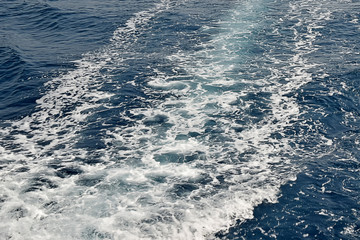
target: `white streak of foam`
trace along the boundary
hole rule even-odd
[[[204,88],[208,86],[231,86],[235,81],[227,75],[235,66],[220,62],[217,49],[226,50],[225,58],[229,53],[223,36],[216,38],[208,44],[210,47],[191,56],[187,53],[174,55],[169,58],[185,69],[192,80],[188,84],[187,93],[177,98],[168,98],[155,109],[139,109],[136,113],[145,115],[147,119],[161,115],[166,116],[173,125],[166,130],[162,140],[157,139],[157,129],[151,128],[149,134],[139,133],[148,127],[140,124],[135,129],[130,129],[133,135],[147,138],[150,142],[140,149],[143,153],[142,162],[147,166],[146,170],[170,167],[176,172],[185,165],[176,163],[152,165],[156,162],[153,156],[173,152],[184,155],[198,151],[206,155],[205,160],[198,159],[187,165],[189,177],[193,176],[192,171],[196,170],[203,174],[210,174],[213,184],[201,185],[191,193],[192,198],[180,198],[172,201],[164,196],[157,198],[172,215],[171,220],[157,220],[150,225],[140,222],[146,233],[130,228],[126,229],[132,233],[144,237],[151,233],[153,237],[199,239],[206,238],[212,233],[230,226],[237,219],[244,220],[252,217],[253,208],[266,199],[272,202],[276,201],[280,185],[293,178],[290,173],[281,174],[282,168],[288,168],[290,163],[282,153],[290,154],[293,149],[284,135],[281,141],[270,137],[274,133],[281,133],[295,121],[300,112],[294,98],[287,96],[313,79],[308,70],[316,66],[307,63],[306,55],[317,49],[312,45],[319,33],[315,30],[322,27],[317,24],[325,18],[317,13],[323,9],[314,7],[311,1],[292,4],[292,11],[285,17],[300,21],[293,27],[294,39],[293,57],[286,65],[281,59],[271,58],[281,69],[270,69],[273,73],[266,79],[260,79],[252,86],[241,90],[249,93],[264,92],[271,93],[270,104],[271,113],[263,120],[250,126],[239,134],[231,130],[235,123],[230,119],[221,116],[234,113],[236,101],[244,95],[231,90],[223,91],[212,91]],[[221,142],[212,142],[207,135],[202,140],[195,143],[191,137],[186,144],[181,140],[173,138],[178,135],[188,135],[190,131],[204,134],[204,125],[210,120],[219,121],[212,128],[217,127],[229,137]],[[149,86],[171,92],[172,80],[158,74],[161,78],[151,80]],[[188,177],[174,178],[166,173],[167,180],[165,188],[161,184],[149,186],[161,194],[169,190],[169,185],[184,181]],[[160,214],[161,207],[152,208],[148,205],[136,205],[136,211]],[[302,8],[307,8],[312,5],[310,18],[304,20],[300,13]],[[255,152],[241,163],[236,159],[241,154],[251,150]],[[229,186],[222,189],[217,176],[222,176]],[[296,29],[307,25],[307,33],[301,33]],[[287,83],[278,83],[279,76],[285,76]],[[240,82],[250,84],[248,80],[236,79],[236,83]],[[178,108],[166,107],[176,103],[182,107]],[[114,134],[125,133],[124,129],[118,129]],[[140,221],[143,215],[136,219],[128,219],[128,221]],[[236,154],[229,158],[229,154],[235,150]],[[271,167],[278,163],[279,169]],[[137,141],[135,136],[130,142]],[[215,46],[213,54],[210,49]],[[183,217],[177,219],[176,214]],[[251,105],[244,105],[246,109]],[[212,192],[211,196],[206,193]],[[188,209],[184,210],[185,205]]]

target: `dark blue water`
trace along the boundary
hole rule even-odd
[[[224,1],[161,0],[121,1],[110,0],[100,1],[2,1],[0,14],[0,239],[360,239],[360,91],[360,48],[360,2],[353,0],[292,1],[288,0]]]

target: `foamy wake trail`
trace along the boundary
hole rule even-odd
[[[317,30],[330,15],[315,1],[304,1],[291,3],[287,14],[273,20],[271,27],[275,36],[283,39],[277,22],[288,21],[295,23],[290,26],[292,37],[281,46],[292,55],[287,58],[272,53],[281,45],[277,43],[257,43],[266,50],[257,60],[250,63],[244,60],[256,30],[263,27],[257,17],[259,12],[264,13],[263,1],[242,2],[237,10],[232,11],[227,19],[219,23],[221,29],[220,33],[201,46],[201,50],[192,53],[181,51],[167,58],[173,64],[172,75],[154,68],[154,75],[149,78],[147,91],[165,94],[170,97],[153,103],[153,107],[130,109],[131,119],[125,113],[118,116],[133,123],[125,126],[114,126],[103,130],[102,141],[108,148],[96,150],[77,146],[81,131],[88,126],[88,118],[103,108],[114,107],[106,104],[114,96],[101,90],[104,83],[111,82],[111,76],[103,73],[103,69],[115,69],[122,64],[123,51],[130,51],[133,43],[137,41],[137,34],[157,15],[175,5],[169,1],[162,1],[152,9],[137,13],[124,27],[115,31],[111,45],[99,52],[89,54],[79,61],[76,69],[48,83],[50,89],[38,102],[38,111],[2,130],[0,153],[2,163],[7,165],[1,170],[0,237],[19,239],[29,235],[31,239],[205,239],[214,238],[214,233],[226,229],[238,220],[242,221],[252,217],[253,208],[264,201],[275,202],[279,193],[280,186],[296,176],[296,163],[290,161],[296,153],[295,134],[286,134],[299,119],[300,111],[293,94],[302,86],[312,80],[310,72],[315,66],[307,63],[307,54],[317,50],[312,44],[319,34]],[[100,158],[99,164],[85,164],[77,159]],[[202,32],[210,31],[212,26],[204,26]],[[62,166],[54,169],[50,166],[55,162]],[[310,10],[306,15],[301,14],[304,9]]]

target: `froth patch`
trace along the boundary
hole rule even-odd
[[[222,30],[201,46],[201,50],[193,52],[180,51],[168,57],[174,67],[171,74],[154,69],[154,76],[148,78],[146,91],[165,96],[144,107],[143,105],[119,111],[126,124],[109,127],[101,122],[104,117],[97,113],[109,108],[123,107],[103,104],[115,94],[102,91],[103,83],[111,80],[101,71],[121,66],[123,50],[129,51],[146,24],[150,24],[152,17],[171,7],[170,1],[162,1],[153,8],[138,13],[122,27],[116,30],[109,46],[98,52],[88,54],[78,61],[76,69],[47,83],[48,90],[38,102],[38,112],[13,124],[1,133],[11,139],[9,143],[0,148],[1,156],[11,169],[17,169],[25,162],[28,170],[1,174],[4,179],[0,218],[5,225],[0,227],[5,237],[19,239],[24,236],[59,238],[87,239],[91,238],[158,239],[212,239],[215,232],[226,229],[238,220],[243,221],[252,217],[254,207],[265,201],[276,202],[281,185],[294,178],[296,167],[290,158],[297,147],[292,138],[298,137],[291,127],[298,119],[300,111],[293,94],[303,85],[312,80],[312,76],[309,72],[314,66],[307,62],[306,55],[315,50],[313,43],[318,35],[319,22],[325,21],[320,7],[308,9],[309,1],[292,4],[284,19],[292,19],[287,45],[282,46],[289,57],[273,54],[279,47],[278,43],[258,42],[265,51],[255,46],[256,31],[267,27],[257,17],[264,13],[261,1],[243,3],[239,9],[231,12],[229,18],[217,24]],[[91,116],[103,127],[100,132],[90,133],[100,145],[89,150],[86,146],[78,144],[89,123]],[[281,39],[279,25],[272,23],[273,33]],[[308,13],[302,16],[303,9]]]

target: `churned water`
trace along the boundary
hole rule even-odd
[[[360,45],[360,2],[356,0],[228,0],[150,0],[128,1],[12,0],[3,0],[0,10],[0,239],[360,239]]]

